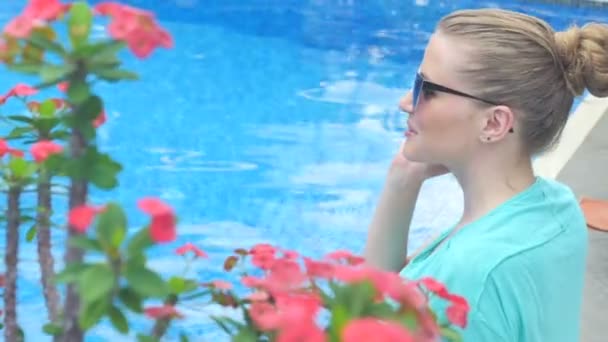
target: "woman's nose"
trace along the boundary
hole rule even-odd
[[[413,95],[412,91],[409,91],[400,99],[399,104],[399,108],[403,111],[410,114],[414,111],[413,104]]]

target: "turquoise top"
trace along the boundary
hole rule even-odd
[[[587,231],[585,219],[578,203],[570,189],[558,182],[537,177],[534,184],[476,221],[462,227],[434,251],[437,246],[454,228],[446,231],[412,260],[401,272],[402,277],[413,279],[430,276],[444,283],[450,292],[464,296],[471,306],[466,329],[458,329],[465,342],[570,342],[579,341],[582,298],[587,249]],[[447,322],[445,314],[446,302],[433,297],[430,303],[442,322]]]

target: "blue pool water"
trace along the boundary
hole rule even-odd
[[[153,10],[175,39],[175,49],[156,51],[150,60],[139,61],[129,56],[127,66],[141,74],[142,81],[114,86],[100,85],[96,88],[105,100],[109,120],[99,131],[99,144],[126,167],[120,176],[121,188],[110,193],[95,191],[91,201],[119,200],[128,211],[133,230],[147,220],[135,207],[137,199],[144,196],[158,196],[172,205],[180,217],[179,241],[156,249],[151,259],[154,267],[169,275],[180,271],[182,263],[172,249],[189,240],[209,252],[211,260],[197,264],[192,270],[202,281],[222,277],[218,265],[232,249],[269,241],[314,257],[339,248],[361,253],[367,228],[388,165],[401,140],[405,119],[395,106],[400,96],[407,90],[434,25],[441,16],[457,8],[492,6],[518,10],[541,16],[559,29],[589,20],[608,21],[608,11],[512,1],[359,0],[131,0],[125,2]],[[411,248],[420,244],[426,237],[456,220],[461,209],[460,190],[451,176],[429,180],[423,189],[413,222]],[[22,244],[20,318],[30,340],[45,341],[38,328],[44,319],[34,244]],[[197,341],[219,341],[226,337],[212,326],[199,302],[179,308],[189,317],[180,324]],[[90,340],[131,340],[115,334],[105,323],[95,330]],[[0,3],[0,22],[3,26],[21,7],[18,1]],[[20,78],[3,73],[0,83],[2,93]],[[93,34],[104,35],[103,27],[97,26]],[[138,321],[138,328],[147,328],[146,321]]]

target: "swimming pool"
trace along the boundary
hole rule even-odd
[[[142,75],[141,82],[121,84],[119,93],[102,84],[97,88],[106,102],[108,121],[99,131],[100,146],[126,166],[120,178],[123,187],[111,193],[94,192],[93,202],[117,199],[128,208],[133,227],[146,219],[134,206],[141,196],[159,196],[171,204],[180,217],[179,242],[157,249],[152,259],[155,267],[172,274],[181,263],[172,250],[183,242],[193,242],[208,252],[212,258],[192,269],[204,281],[222,276],[217,266],[232,249],[266,241],[316,256],[338,248],[361,252],[369,221],[388,165],[402,137],[405,119],[395,105],[410,83],[430,33],[439,17],[457,8],[490,6],[514,9],[541,16],[561,30],[572,21],[608,20],[608,10],[586,9],[511,1],[486,1],[309,0],[134,0],[122,1],[153,10],[175,38],[176,49],[156,51],[151,59],[142,62],[130,59],[128,65]],[[461,209],[460,191],[453,178],[444,176],[425,183],[413,222],[412,248],[456,219]],[[23,244],[21,267],[25,272],[20,282],[20,320],[30,340],[45,340],[38,328],[43,319],[37,269],[34,244]],[[182,310],[189,318],[181,324],[192,337],[205,335],[205,340],[220,341],[223,337],[193,303]],[[0,4],[0,18],[2,25],[22,7],[7,1]],[[124,339],[102,324],[91,341]],[[0,80],[3,90],[12,85],[17,79],[13,75]],[[95,34],[103,34],[102,28],[97,26]]]

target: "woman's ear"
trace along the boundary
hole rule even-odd
[[[484,116],[483,126],[481,132],[480,139],[485,142],[502,140],[507,135],[513,132],[513,128],[515,123],[515,116],[512,110],[507,106],[500,105],[502,106],[495,106],[488,109]]]

